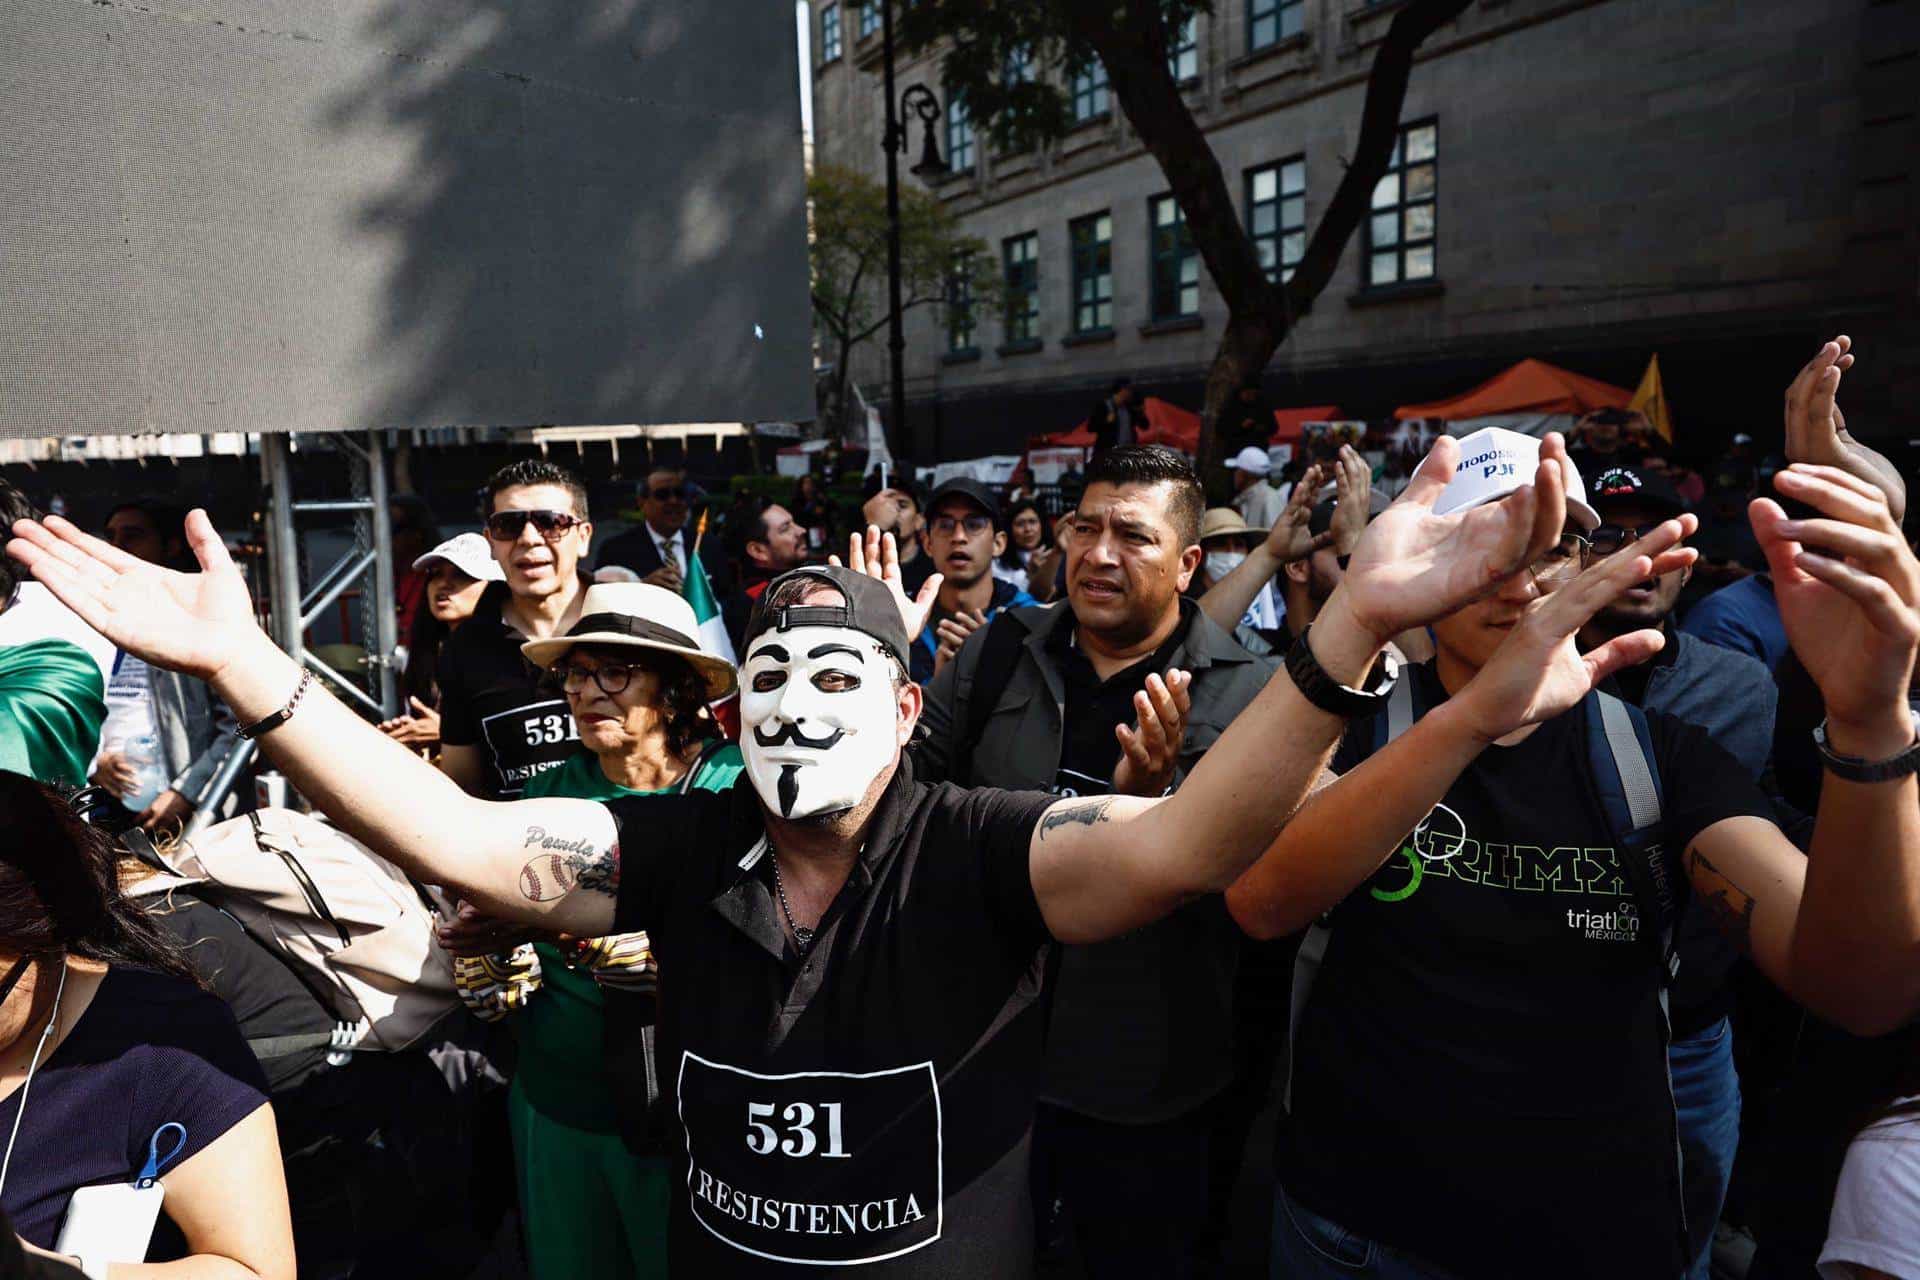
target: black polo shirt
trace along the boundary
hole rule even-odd
[[[1040,963],[1048,937],[1028,872],[1029,842],[1050,795],[916,784],[905,759],[881,800],[867,844],[804,959],[785,940],[758,798],[744,777],[731,792],[621,798],[608,804],[621,830],[621,880],[614,932],[648,931],[663,971],[658,1060],[683,1130],[671,1263],[678,1274],[758,1276],[800,1265],[860,1265],[863,1277],[1027,1276],[1033,1263],[1028,1151],[1041,1049]]]
[[[1185,640],[1198,607],[1182,599],[1180,621],[1156,651],[1102,680],[1077,642],[1077,625],[1068,619],[1056,627],[1046,642],[1061,672],[1065,695],[1060,763],[1052,789],[1059,795],[1070,796],[1111,793],[1113,774],[1122,754],[1114,728],[1122,723],[1133,727],[1137,720],[1132,698],[1145,689],[1148,676],[1158,673],[1164,678],[1174,653]]]
[[[567,702],[558,689],[543,683],[542,674],[521,655],[520,646],[528,638],[503,620],[502,609],[509,597],[507,583],[497,582],[487,586],[472,616],[444,642],[435,671],[441,694],[441,741],[448,746],[478,746],[487,762],[486,787],[490,799],[516,799],[529,778],[559,765],[578,748],[578,733]],[[591,581],[582,575],[583,588]]]

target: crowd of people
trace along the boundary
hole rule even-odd
[[[1188,459],[1132,440],[1132,387],[1114,385],[1073,507],[1051,522],[1034,501],[961,477],[927,491],[877,475],[844,546],[817,486],[733,512],[707,541],[684,472],[650,471],[636,528],[596,544],[586,486],[549,461],[514,462],[487,484],[479,531],[442,540],[420,512],[407,515],[406,716],[372,726],[265,638],[242,578],[206,515],[128,504],[97,538],[1,489],[12,535],[0,595],[0,1019],[0,1199],[21,1264],[45,1276],[756,1275],[807,1267],[899,1276],[1222,1275],[1245,1220],[1233,1211],[1257,1118],[1273,1112],[1270,1275],[1335,1278],[1920,1276],[1920,715],[1913,692],[1920,586],[1898,470],[1848,434],[1836,400],[1853,351],[1837,338],[1792,379],[1777,463],[1742,444],[1710,481],[1670,465],[1615,414],[1590,416],[1573,444],[1495,428],[1432,442],[1400,476],[1345,443],[1278,476],[1252,442],[1233,455],[1234,501],[1214,508]],[[326,824],[252,813],[170,840],[232,737],[254,740]]]

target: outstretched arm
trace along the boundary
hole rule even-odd
[[[1290,562],[1304,558],[1332,540],[1331,532],[1315,539],[1308,528],[1322,474],[1319,464],[1309,467],[1295,486],[1280,517],[1266,538],[1249,552],[1245,560],[1219,582],[1211,585],[1198,602],[1202,613],[1231,635],[1261,591]]]
[[[1277,674],[1225,732],[1173,796],[1158,802],[1116,797],[1061,802],[1043,816],[1030,845],[1030,870],[1040,907],[1054,936],[1066,942],[1098,941],[1159,918],[1193,897],[1226,889],[1286,826],[1323,770],[1346,722],[1312,705],[1285,674]],[[1389,637],[1491,592],[1555,543],[1564,517],[1563,443],[1556,434],[1546,441],[1535,481],[1500,502],[1442,518],[1430,510],[1453,473],[1459,446],[1450,437],[1439,441],[1397,504],[1373,523],[1355,553],[1347,574],[1304,641],[1334,680],[1357,687]]]
[[[1855,439],[1848,431],[1837,397],[1844,374],[1855,363],[1850,336],[1840,335],[1823,346],[1794,379],[1786,392],[1784,413],[1787,458],[1793,462],[1832,466],[1866,482],[1882,492],[1896,525],[1904,519],[1907,489],[1898,469],[1886,457]]]
[[[612,931],[619,858],[613,819],[599,803],[552,798],[499,804],[470,797],[443,774],[365,722],[315,682],[308,686],[293,717],[258,740],[264,752],[314,805],[348,831],[422,881],[453,887],[492,914],[574,934],[595,936]],[[301,668],[258,629],[244,583],[203,511],[188,516],[187,534],[202,571],[188,575],[145,564],[57,517],[17,523],[8,550],[93,628],[150,663],[206,679],[243,725],[253,724],[286,705],[301,682]]]

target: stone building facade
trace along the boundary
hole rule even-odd
[[[1915,201],[1920,5],[1856,0],[1479,0],[1424,45],[1406,97],[1399,171],[1384,181],[1329,286],[1276,355],[1265,380],[1276,405],[1338,402],[1350,416],[1387,417],[1395,404],[1452,394],[1529,354],[1631,386],[1658,350],[1680,427],[1702,446],[1736,429],[1777,430],[1779,390],[1824,335],[1854,332],[1863,363],[1851,391],[1857,421],[1871,422],[1920,393],[1920,202]],[[1076,421],[1116,374],[1193,408],[1226,312],[1198,259],[1185,262],[1162,175],[1110,98],[1089,82],[1073,86],[1081,121],[1065,139],[1024,155],[1000,156],[950,108],[935,57],[896,60],[899,86],[926,83],[949,109],[938,140],[954,171],[932,187],[1026,288],[1009,315],[976,315],[970,336],[935,306],[908,315],[909,450],[918,458],[986,453]],[[1197,20],[1179,72],[1242,212],[1281,260],[1317,225],[1355,138],[1373,52],[1399,4],[1352,0],[1219,0]],[[819,160],[883,173],[879,13],[852,0],[811,0],[815,147]],[[857,357],[856,378],[884,399],[886,348],[875,342]],[[920,153],[917,125],[902,170]]]

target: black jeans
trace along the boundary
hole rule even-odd
[[[1063,1200],[1085,1271],[1089,1278],[1148,1276],[1182,1280],[1195,1275],[1207,1202],[1209,1109],[1204,1106],[1167,1122],[1133,1125],[1097,1120],[1042,1104],[1036,1118],[1034,1152],[1035,1201],[1049,1203],[1055,1193]]]

